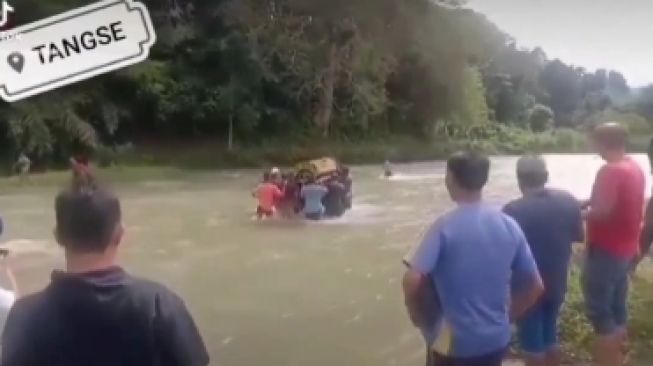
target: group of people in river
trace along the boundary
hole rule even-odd
[[[253,195],[258,201],[256,212],[256,218],[260,220],[278,215],[284,219],[302,217],[308,220],[317,221],[326,218],[334,218],[342,216],[352,205],[352,180],[347,166],[339,166],[337,170],[323,176],[318,177],[313,173],[306,171],[296,173],[294,172],[284,174],[276,167],[264,172],[262,180],[253,193]]]
[[[638,164],[626,154],[627,132],[619,123],[606,123],[596,127],[592,135],[593,144],[605,162],[597,174],[590,199],[581,202],[565,191],[547,187],[548,171],[544,160],[536,156],[525,156],[518,160],[516,169],[517,183],[523,195],[499,209],[483,202],[483,189],[488,180],[490,161],[485,155],[469,151],[454,154],[447,160],[446,187],[457,207],[438,218],[426,233],[423,239],[404,259],[407,269],[403,282],[405,301],[411,320],[421,331],[428,347],[427,364],[434,366],[500,366],[508,350],[512,338],[511,322],[517,324],[517,339],[528,366],[559,366],[561,361],[557,327],[559,312],[565,300],[573,243],[586,241],[581,282],[587,319],[597,334],[593,354],[596,366],[623,366],[627,331],[627,304],[630,276],[644,256],[648,255],[653,237],[653,208],[650,200],[644,216],[646,176]]]

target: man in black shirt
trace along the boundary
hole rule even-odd
[[[65,251],[66,271],[53,273],[51,282],[43,291],[18,300],[8,317],[3,337],[2,366],[182,366],[205,366],[209,364],[209,358],[200,335],[182,300],[164,286],[153,282],[132,277],[116,264],[116,257],[123,234],[120,201],[108,190],[100,187],[74,187],[59,194],[55,202],[56,220],[56,239]]]

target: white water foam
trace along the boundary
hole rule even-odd
[[[45,240],[19,239],[13,239],[2,243],[1,246],[8,249],[11,252],[16,254],[37,253],[50,253],[58,251],[58,246],[53,242]]]
[[[382,221],[382,215],[385,211],[383,207],[378,205],[363,203],[357,204],[355,203],[350,210],[347,211],[343,216],[335,218],[327,218],[314,222],[310,222],[311,224],[326,225],[340,225],[363,224],[370,224]]]
[[[407,174],[399,173],[401,174],[396,174],[390,177],[386,177],[382,175],[378,178],[392,182],[397,181],[395,182],[417,181],[434,180],[442,178],[442,174]]]

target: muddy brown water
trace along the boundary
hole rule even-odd
[[[122,255],[125,266],[134,273],[161,281],[181,294],[195,316],[215,364],[231,366],[264,365],[304,366],[423,365],[424,346],[405,316],[400,286],[403,269],[400,259],[434,218],[452,206],[444,187],[444,163],[435,162],[394,166],[397,175],[389,180],[381,178],[381,166],[353,167],[355,198],[353,209],[340,219],[312,224],[272,221],[261,223],[250,220],[255,203],[249,193],[259,177],[259,172],[243,171],[186,174],[182,179],[149,181],[117,185],[123,201],[127,234]],[[15,252],[14,259],[22,291],[35,291],[45,286],[51,269],[62,266],[62,255],[52,240],[53,215],[52,202],[57,187],[47,187],[0,195],[0,213],[6,221],[6,234],[2,240]],[[598,157],[586,155],[553,155],[545,157],[550,167],[551,185],[569,190],[581,199],[588,196],[595,173],[602,162]],[[492,159],[492,172],[486,193],[487,200],[499,206],[518,195],[514,174],[515,157],[498,157]],[[635,156],[648,173],[648,165],[645,156]]]

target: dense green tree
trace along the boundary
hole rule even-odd
[[[630,89],[626,80],[622,74],[613,70],[609,72],[607,80],[607,88],[611,91],[620,94],[624,94],[629,93]]]
[[[539,104],[537,104],[531,109],[528,117],[529,125],[532,130],[536,132],[541,132],[545,131],[553,126],[554,120],[554,113],[549,107]]]
[[[559,60],[554,60],[545,66],[540,76],[541,82],[548,95],[548,104],[555,113],[556,119],[558,125],[574,125],[571,118],[572,114],[579,104],[582,99],[581,78],[582,73],[574,67],[566,65]]]
[[[159,39],[147,62],[11,105],[0,103],[0,153],[9,158],[23,150],[39,161],[63,160],[72,151],[82,148],[101,149],[143,139],[211,139],[232,149],[235,143],[250,144],[272,139],[303,141],[322,138],[355,140],[390,135],[407,135],[424,139],[441,130],[463,131],[454,136],[465,137],[472,128],[475,136],[492,136],[477,129],[480,124],[494,132],[494,121],[539,131],[550,124],[546,118],[537,118],[546,107],[552,108],[557,126],[577,126],[590,123],[601,113],[622,104],[629,88],[621,73],[599,70],[593,73],[557,60],[550,61],[542,49],[524,49],[481,14],[460,7],[461,1],[397,0],[143,0],[151,11]],[[88,0],[25,0],[19,4],[19,24],[92,2]],[[631,109],[653,118],[646,91]]]

